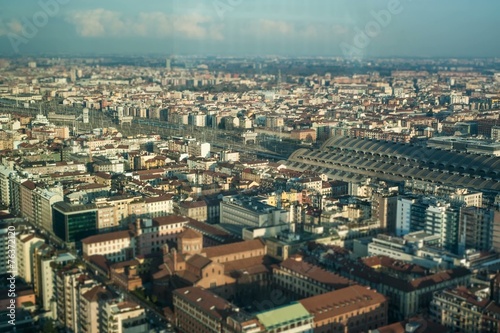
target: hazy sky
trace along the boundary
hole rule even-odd
[[[335,56],[340,55],[368,57],[377,56],[436,56],[453,57],[476,56],[485,57],[500,56],[500,38],[498,32],[500,1],[496,0],[254,0],[45,0],[0,0],[0,54],[20,53],[83,54],[178,54]],[[383,24],[377,23],[376,13],[382,12],[390,15],[382,15]],[[56,7],[41,8],[43,3],[58,3]],[[362,36],[367,31],[369,36]]]

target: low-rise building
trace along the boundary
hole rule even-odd
[[[223,325],[227,317],[235,312],[236,307],[226,300],[205,289],[197,287],[188,287],[175,290],[173,293],[173,303],[176,327],[183,333],[203,332],[206,333],[222,333]]]
[[[274,284],[286,290],[290,293],[299,297],[310,297],[315,295],[327,293],[331,291],[345,288],[355,283],[345,278],[325,270],[318,266],[309,263],[302,260],[302,256],[294,255],[273,268],[273,280]]]
[[[158,217],[151,219],[137,219],[135,223],[132,226],[132,230],[135,234],[136,239],[135,242],[135,255],[145,255],[154,252],[160,252],[163,246],[169,241],[177,241],[178,236],[189,222],[189,218],[173,215],[168,216]]]
[[[265,332],[269,332],[272,333],[277,332],[300,333],[313,333],[313,315],[306,309],[304,305],[299,302],[291,304],[256,314],[256,317],[265,329]]]
[[[129,301],[108,301],[101,309],[101,316],[100,314],[101,324],[100,331],[104,333],[117,333],[140,332],[149,332],[149,326],[145,309],[135,302]]]
[[[380,326],[386,325],[388,321],[388,300],[381,294],[364,286],[355,285],[339,290],[333,291],[301,300],[299,301],[310,314],[314,316],[314,333],[340,332],[368,332]]]
[[[207,205],[205,201],[183,201],[178,204],[179,208],[179,214],[185,216],[201,222],[206,222],[208,217],[207,212]]]
[[[393,320],[402,320],[415,315],[423,309],[428,308],[434,292],[458,285],[468,285],[471,277],[471,273],[468,269],[460,267],[431,274],[425,274],[417,278],[413,272],[406,274],[397,270],[391,271],[389,267],[382,271],[378,261],[370,264],[371,259],[367,258],[362,261],[355,261],[347,259],[343,259],[335,264],[340,274],[362,285],[368,286],[385,296],[390,297],[389,310],[389,318]]]
[[[84,258],[87,259],[93,255],[102,255],[112,262],[117,262],[131,259],[134,255],[135,244],[133,236],[130,231],[118,231],[114,232],[105,233],[92,236],[82,239],[82,250]]]

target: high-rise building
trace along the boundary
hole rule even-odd
[[[83,123],[89,123],[89,110],[88,108],[84,108],[83,110],[82,117]]]
[[[398,199],[397,207],[396,222],[396,227],[395,234],[400,237],[405,235],[410,232],[411,224],[411,215],[412,217],[411,211],[413,204],[418,200],[415,198],[402,197]]]
[[[9,259],[8,254],[9,247],[8,246],[9,232],[15,232],[16,229],[13,224],[8,221],[0,221],[0,259],[0,275],[6,274],[12,270],[8,262]]]
[[[72,83],[76,82],[77,76],[77,70],[75,69],[71,69],[70,72],[70,80]]]
[[[31,284],[34,278],[34,260],[33,260],[36,249],[45,244],[45,240],[42,238],[36,236],[32,233],[19,233],[16,237],[16,246],[17,262],[16,260],[17,268],[17,272],[20,277],[23,278],[26,283]]]
[[[403,236],[410,232],[424,231],[428,234],[433,235],[438,235],[440,238],[440,245],[451,252],[456,253],[460,252],[460,214],[463,203],[459,202],[452,202],[432,197],[416,196],[404,196],[398,200],[397,208],[396,227],[396,236]]]
[[[372,198],[372,218],[378,219],[380,223],[380,227],[387,230],[392,233],[396,231],[397,210],[398,204],[398,197],[397,193],[388,193],[374,192]]]
[[[488,251],[492,249],[493,230],[494,211],[489,209],[476,207],[464,207],[460,213],[460,248],[459,253],[462,254],[468,249],[475,249],[479,251]]]
[[[496,209],[495,209],[493,213],[492,234],[492,247],[496,253],[500,252],[500,210]]]
[[[429,234],[439,235],[441,239],[441,245],[446,249],[454,253],[458,253],[459,249],[459,234],[460,206],[450,204],[450,203],[439,201],[434,203],[433,203],[426,209],[425,222],[425,232]]]
[[[94,281],[88,278],[84,271],[74,265],[70,265],[60,269],[57,269],[54,275],[54,294],[57,306],[56,309],[56,314],[58,322],[70,332],[76,332],[78,327],[78,311],[80,308],[79,300],[81,295],[95,285]]]
[[[52,207],[54,203],[61,202],[64,200],[61,194],[57,192],[37,187],[33,190],[32,197],[34,213],[34,223],[38,226],[42,228],[47,231],[52,232]]]
[[[75,261],[76,257],[67,252],[57,253],[54,248],[48,245],[42,245],[35,250],[34,255],[34,263],[33,267],[34,271],[34,289],[37,301],[41,309],[48,312],[46,315],[53,318],[56,318],[56,305],[54,293],[54,270],[53,266],[57,267],[61,267]]]
[[[190,156],[201,157],[207,158],[210,157],[210,150],[211,146],[210,143],[204,143],[197,141],[190,141],[188,144],[188,153]]]
[[[22,177],[16,173],[11,173],[10,176],[10,193],[11,209],[11,213],[14,215],[21,215],[21,184],[25,182],[28,178]]]
[[[10,182],[10,175],[15,171],[5,166],[0,166],[0,203],[5,206],[9,207],[11,203]]]
[[[27,180],[21,183],[20,190],[20,211],[21,215],[29,221],[34,223],[34,213],[33,192],[36,188],[36,184],[30,180]]]
[[[96,285],[85,292],[81,295],[80,300],[78,314],[78,329],[80,332],[93,333],[99,333],[101,328],[100,314],[104,304],[112,299],[112,295],[104,286]]]

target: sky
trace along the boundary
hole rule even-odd
[[[271,55],[292,56],[399,57],[500,57],[500,35],[498,31],[500,1],[492,0],[140,0],[0,0],[0,55],[34,55],[38,54],[85,55],[121,54],[126,55],[196,55],[263,56]]]

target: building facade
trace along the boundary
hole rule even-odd
[[[55,235],[65,242],[71,243],[80,241],[84,238],[97,233],[97,208],[95,204],[83,205],[71,205],[64,202],[59,202],[53,205],[53,231]]]

